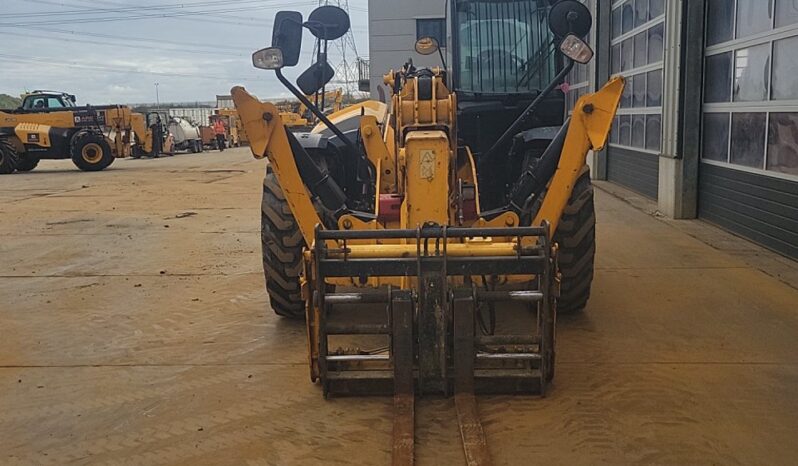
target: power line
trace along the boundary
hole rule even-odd
[[[27,34],[0,30],[0,34],[14,36],[27,37],[35,39],[92,44],[96,46],[119,47],[124,47],[139,50],[159,50],[169,52],[175,52],[198,55],[237,57],[249,57],[249,52],[254,48],[250,46],[216,46],[212,44],[204,44],[200,47],[192,43],[129,37],[123,37],[104,34],[46,28],[18,27],[21,29],[37,31],[37,34]],[[72,37],[55,37],[43,35],[51,33],[71,36],[100,38],[104,41],[85,39],[79,39]],[[140,45],[127,43],[131,41],[145,43],[151,43],[159,45]],[[304,50],[301,55],[307,57],[312,55],[312,51]],[[167,45],[175,45],[181,48],[171,48],[158,46],[163,43]],[[218,48],[218,50],[207,50],[212,47]],[[186,48],[192,48],[197,50],[191,50]],[[106,42],[110,40],[115,42]]]
[[[178,77],[200,79],[209,79],[219,81],[251,81],[257,78],[234,78],[208,75],[206,74],[195,74],[166,72],[148,71],[131,68],[123,68],[94,65],[89,65],[65,62],[50,58],[44,57],[31,57],[0,53],[0,57],[12,61],[27,63],[41,63],[63,67],[81,69],[123,73],[141,74],[170,77]]]
[[[50,20],[30,22],[12,23],[0,23],[0,27],[51,25],[70,24],[101,23],[120,21],[125,21],[147,19],[176,18],[185,16],[210,15],[217,13],[232,12],[239,12],[270,9],[282,7],[290,5],[269,5],[257,7],[233,8],[179,12],[130,15],[114,17],[94,18],[59,20]],[[305,4],[293,4],[290,6],[302,6]],[[308,3],[309,6],[314,3]]]
[[[216,25],[223,24],[233,25],[252,28],[263,28],[262,21],[257,18],[244,18],[232,15],[226,15],[222,13],[216,13],[212,19],[189,17],[174,17],[171,19],[187,22],[194,22],[211,23]],[[131,8],[121,3],[97,0],[73,0],[82,3],[86,3],[92,6],[88,7],[61,2],[57,2],[49,0],[27,0],[36,2],[64,7],[80,8],[80,11],[90,14],[96,11],[97,4],[109,5],[115,7]],[[136,11],[147,10],[154,8],[158,8],[158,5],[143,5],[135,8]],[[256,1],[261,4],[275,0],[238,0],[246,2]],[[268,5],[279,9],[285,5],[276,4],[278,5]],[[228,18],[232,18],[232,20],[219,19],[221,17]],[[258,24],[247,24],[247,22],[256,23]],[[218,5],[218,2],[211,2]]]
[[[156,39],[149,39],[140,37],[124,36],[125,37],[106,34],[67,30],[48,27],[49,28],[41,28],[26,26],[14,26],[14,28],[44,32],[58,33],[59,34],[92,37],[130,42],[138,42],[176,45],[186,47],[196,47],[195,43]],[[238,51],[249,48],[247,46],[219,45],[208,43],[201,46],[204,48],[213,48],[223,50]]]
[[[215,25],[224,24],[263,29],[263,20],[256,18],[242,18],[237,16],[220,13],[215,15],[213,19],[186,17],[179,17],[173,19],[186,22],[192,22],[211,23]],[[120,6],[124,5],[117,2],[105,0],[72,0],[82,3],[90,4],[93,6],[88,8],[83,7],[85,11],[89,11],[95,7],[97,3],[112,6]],[[259,24],[250,24],[242,23],[242,21],[252,22],[256,22]],[[231,18],[232,20],[219,19],[222,18]],[[77,5],[70,5],[77,8]],[[37,0],[40,1],[48,1],[46,0]],[[145,6],[139,8],[147,8]]]
[[[29,13],[7,13],[3,15],[4,18],[47,17],[73,15],[81,15],[90,12],[93,14],[100,14],[115,13],[133,11],[140,11],[144,8],[140,6],[134,7],[124,6],[126,7],[108,8],[97,8],[62,11],[33,12]],[[219,5],[218,1],[207,1],[166,5],[150,5],[145,7],[147,11],[156,10],[174,10],[207,6]],[[26,0],[30,3],[34,3],[66,7],[74,7],[67,3],[45,0]],[[226,4],[248,4],[257,3],[262,4],[264,0],[228,0]]]
[[[211,23],[216,25],[221,24],[227,24],[245,27],[271,30],[271,24],[263,25],[267,18],[244,18],[233,15],[229,15],[222,13],[215,13],[213,19],[192,17],[176,17],[172,16],[171,19],[187,22],[194,22]],[[83,3],[90,4],[92,7],[84,7],[60,1],[44,0],[26,0],[38,3],[47,4],[64,7],[80,8],[79,13],[96,13],[97,8],[97,4],[112,6],[118,9],[125,9],[138,11],[165,8],[175,8],[174,6],[144,5],[134,8],[127,6],[127,4],[106,0],[71,0]],[[277,4],[267,5],[275,8],[303,6],[313,6],[317,4],[308,2],[297,4]],[[189,7],[207,3],[218,4],[218,1],[214,2],[196,2],[189,4],[180,4]],[[254,2],[262,3],[276,0],[236,0],[245,3]],[[49,13],[29,13],[44,15],[62,13],[64,12],[51,12]],[[360,32],[366,32],[368,28],[355,28]],[[359,11],[368,11],[365,9],[361,9],[353,8]],[[104,10],[112,11],[114,9],[106,8]],[[5,18],[12,15],[4,15]],[[258,24],[246,24],[249,22]],[[226,13],[232,10],[225,10]],[[222,18],[231,18],[227,20]]]
[[[38,34],[27,34],[0,30],[0,35],[8,35],[18,37],[26,37],[36,39],[66,42],[91,44],[97,46],[103,46],[122,47],[143,50],[141,45],[121,43],[99,43],[95,40],[72,38],[45,36]],[[169,48],[153,46],[148,46],[146,50],[158,50],[168,52],[180,52],[181,54],[204,55],[238,57],[244,57],[249,54],[236,54],[229,51],[215,50],[217,51],[207,50],[188,50],[184,48]]]

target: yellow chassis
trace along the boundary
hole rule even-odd
[[[458,149],[445,131],[424,127],[430,124],[454,129],[455,96],[447,91],[439,79],[434,87],[437,93],[427,108],[419,101],[412,82],[406,83],[404,93],[393,97],[394,120],[399,127],[397,131],[391,124],[380,128],[377,117],[366,115],[361,119],[360,126],[367,157],[376,169],[378,194],[399,193],[405,195],[400,222],[382,224],[374,220],[366,222],[350,215],[344,215],[337,221],[340,230],[411,229],[430,221],[440,224],[453,224],[451,208],[448,202],[452,177],[460,177],[476,184],[475,164],[469,150],[464,148],[468,158],[456,166]],[[608,82],[599,92],[582,96],[575,106],[558,165],[541,206],[532,224],[537,225],[547,222],[553,236],[590,150],[600,150],[605,146],[624,86],[623,78],[617,77]],[[322,223],[299,173],[279,110],[273,104],[260,101],[240,86],[231,91],[255,158],[268,158],[308,247],[314,244],[314,228]],[[449,243],[447,248],[450,255],[473,257],[517,254],[516,246],[511,238],[477,238]],[[402,241],[365,242],[354,240],[347,245],[349,257],[406,257],[416,255],[416,246]],[[520,222],[516,214],[509,212],[490,220],[479,217],[473,227],[518,227]],[[403,287],[408,285],[401,277],[368,280],[368,286],[391,285]],[[357,284],[354,279],[335,279],[332,284],[350,285]],[[534,239],[525,239],[525,246],[530,246]]]

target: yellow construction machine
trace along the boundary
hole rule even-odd
[[[392,96],[390,106],[368,101],[328,117],[305,97],[331,80],[334,73],[323,55],[293,85],[282,73],[282,68],[298,64],[303,28],[321,41],[336,40],[350,28],[346,12],[330,5],[315,9],[306,22],[299,12],[279,12],[275,19],[272,47],[254,53],[253,66],[274,71],[278,80],[314,113],[321,123],[311,134],[290,133],[274,105],[260,101],[238,86],[231,91],[256,157],[269,159],[263,187],[262,220],[263,260],[271,306],[279,315],[306,318],[311,379],[320,383],[324,394],[394,394],[393,464],[413,463],[415,395],[454,394],[467,464],[489,464],[490,456],[478,415],[475,393],[544,393],[554,375],[556,314],[583,310],[590,294],[595,247],[595,212],[586,156],[604,146],[625,85],[621,77],[610,80],[599,92],[581,97],[568,118],[561,84],[573,67],[589,63],[594,53],[584,41],[593,23],[586,6],[575,0],[452,0],[449,6],[452,62],[448,68],[435,38],[420,38],[415,51],[425,55],[440,53],[441,68],[417,69],[410,61],[384,77]]]
[[[145,116],[134,112],[125,105],[77,106],[75,95],[52,91],[34,91],[23,96],[21,108],[0,111],[0,174],[9,174],[15,171],[24,172],[33,170],[41,159],[71,159],[78,168],[85,171],[100,171],[111,165],[116,158],[124,158],[132,155],[151,152],[153,147],[152,132],[147,125]]]
[[[280,112],[280,117],[285,126],[293,130],[305,130],[313,127],[316,119],[302,101],[292,104],[287,104],[279,106]],[[305,98],[309,101],[313,102],[324,114],[333,113],[337,113],[343,109],[343,90],[340,88],[330,91],[317,93],[316,95],[306,95]]]

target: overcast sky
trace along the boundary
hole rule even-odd
[[[4,8],[0,20],[0,93],[15,95],[34,89],[63,90],[77,95],[79,104],[130,103],[155,102],[157,81],[161,102],[214,101],[216,94],[227,94],[233,85],[242,85],[261,98],[274,98],[288,95],[271,72],[255,70],[251,64],[251,52],[270,44],[274,13],[288,9],[302,12],[305,17],[320,3],[315,0],[0,0]],[[368,56],[367,0],[348,0],[357,50],[360,56]],[[294,76],[309,64],[313,49],[313,37],[306,30],[303,43],[303,57],[298,67],[287,71],[285,75]],[[335,66],[341,55],[331,46],[331,60]]]

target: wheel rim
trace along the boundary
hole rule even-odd
[[[82,158],[87,162],[92,164],[97,163],[101,161],[103,156],[103,152],[102,148],[99,144],[95,143],[90,143],[82,148],[81,153]]]

